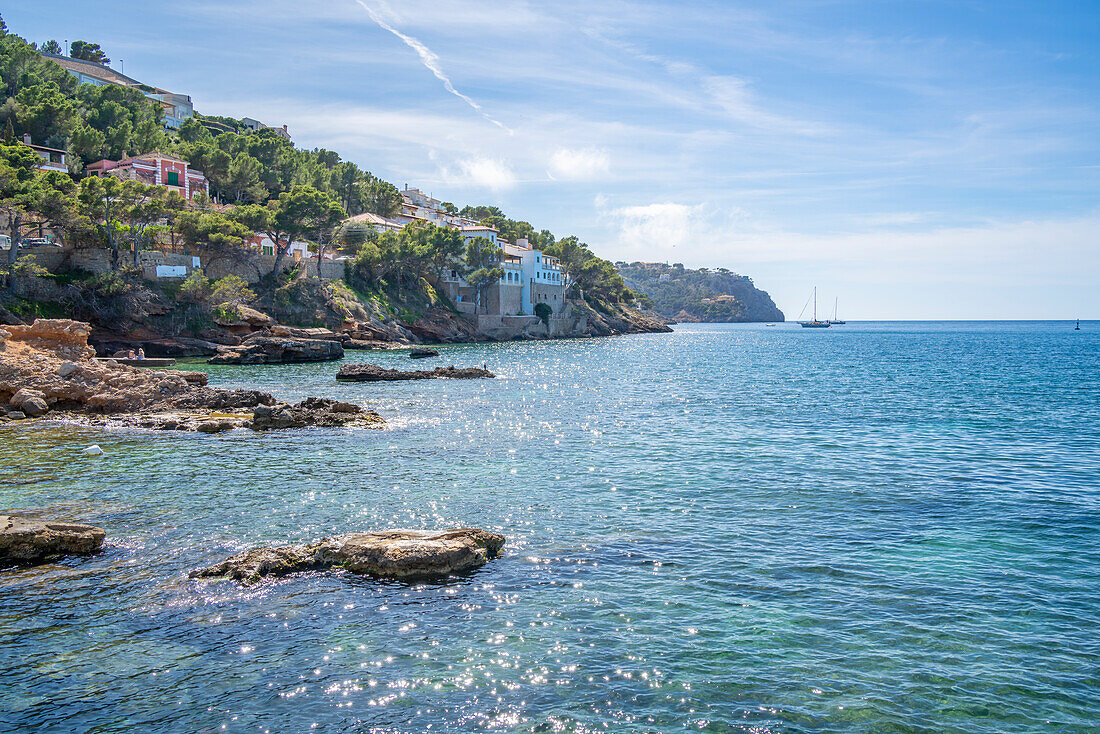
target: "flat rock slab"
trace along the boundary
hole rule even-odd
[[[344,534],[305,545],[291,545],[272,548],[264,547],[245,551],[217,564],[191,572],[189,577],[224,577],[249,583],[257,582],[266,576],[279,576],[302,571],[339,569],[380,578],[407,579],[441,577],[478,568],[498,555],[506,540],[502,535],[476,528],[458,528],[442,531],[400,530]]]
[[[395,381],[425,379],[465,379],[492,378],[496,376],[486,369],[474,368],[438,367],[432,370],[412,371],[397,370],[384,368],[373,364],[347,364],[342,366],[336,376],[338,381]]]
[[[427,348],[412,348],[409,353],[410,358],[417,359],[439,356],[439,352],[433,349]]]
[[[92,555],[101,549],[105,536],[105,530],[90,525],[15,516],[0,515],[0,565],[27,563],[41,563],[53,557],[68,555]]]
[[[281,338],[271,337],[251,337],[240,346],[228,348],[206,361],[211,364],[240,364],[244,365],[297,363],[326,361],[339,359],[345,355],[340,341],[324,339]]]

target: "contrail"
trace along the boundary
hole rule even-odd
[[[512,130],[497,120],[488,115],[478,103],[468,96],[458,91],[447,76],[442,71],[439,57],[425,45],[417,39],[403,33],[382,19],[376,11],[363,0],[355,0],[363,8],[377,25],[396,36],[417,53],[425,67],[433,73],[435,77],[442,82],[446,90],[464,101],[487,120],[511,134]]]

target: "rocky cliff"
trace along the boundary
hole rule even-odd
[[[680,322],[775,322],[784,320],[784,315],[775,305],[768,293],[757,288],[749,277],[737,274],[723,268],[692,270],[676,264],[634,262],[630,263],[619,262],[616,267],[631,290],[650,298],[653,308],[658,314]]]

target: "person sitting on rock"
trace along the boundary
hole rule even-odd
[[[139,347],[137,351],[137,354],[136,358],[140,360],[146,359],[145,358],[145,354],[143,348]]]
[[[133,349],[130,349],[127,354],[127,359],[135,359],[136,357],[135,353]]]

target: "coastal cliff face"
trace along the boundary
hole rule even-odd
[[[616,266],[627,285],[636,292],[645,294],[652,302],[652,307],[658,314],[679,322],[784,322],[784,315],[776,306],[768,293],[757,288],[749,277],[737,274],[723,268],[692,270],[676,264],[634,262],[630,263],[619,262]]]
[[[26,312],[60,313],[91,324],[90,343],[101,357],[141,347],[149,357],[210,357],[221,363],[255,363],[312,361],[316,358],[338,359],[343,349],[368,349],[427,343],[460,343],[581,337],[669,331],[665,321],[656,313],[645,313],[621,303],[590,302],[574,298],[547,323],[534,316],[498,318],[461,314],[430,290],[414,291],[407,289],[356,291],[343,281],[303,277],[267,290],[260,286],[251,305],[240,304],[221,311],[201,310],[193,304],[178,302],[169,284],[147,281],[132,281],[117,307],[107,298],[97,297],[95,310],[80,307],[90,299],[81,296],[79,282],[60,287],[47,277],[32,280],[50,281],[52,297],[41,301],[20,300]],[[297,354],[308,346],[304,341],[292,350],[278,349],[284,341],[264,341],[267,337],[336,340],[341,344],[314,344],[307,354]],[[19,321],[15,313],[8,313],[7,321]],[[322,335],[310,333],[310,328],[326,332]]]

